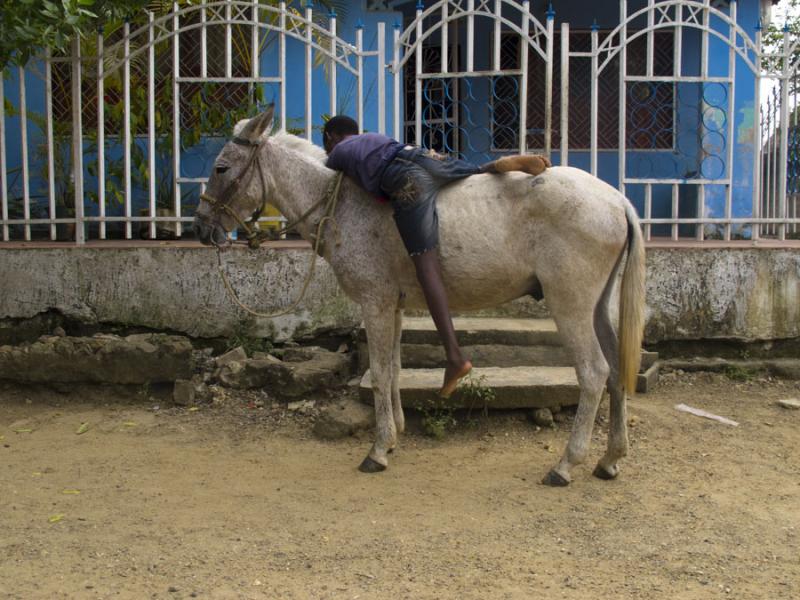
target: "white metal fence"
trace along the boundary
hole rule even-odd
[[[163,16],[147,12],[139,22],[124,24],[111,41],[100,30],[92,47],[74,41],[70,57],[42,56],[40,73],[18,68],[18,97],[12,100],[19,137],[19,167],[13,175],[7,170],[9,115],[4,114],[6,94],[0,77],[0,191],[2,239],[59,238],[58,225],[70,226],[65,236],[83,244],[88,235],[105,240],[113,224],[120,224],[113,237],[181,237],[192,218],[184,209],[197,203],[197,196],[204,191],[207,168],[192,175],[186,165],[214,157],[238,117],[251,116],[271,100],[278,105],[279,126],[310,138],[317,119],[312,113],[314,96],[323,88],[329,113],[336,114],[340,97],[339,79],[346,76],[358,122],[363,123],[365,63],[371,59],[373,71],[380,71],[377,106],[379,129],[385,129],[385,24],[377,24],[376,50],[364,49],[364,27],[358,26],[352,44],[337,36],[337,18],[334,13],[316,14],[310,2],[304,9],[289,8],[285,1],[272,6],[255,0],[229,0],[178,6]],[[37,199],[32,194],[29,94],[30,81],[43,78],[44,110],[32,120],[43,130],[40,161],[46,188]],[[293,120],[287,117],[287,88],[297,82],[303,84],[304,116]],[[303,72],[287,72],[287,56],[303,53]],[[133,214],[135,192],[147,195],[142,214]],[[323,86],[313,80],[319,71],[325,71]],[[211,112],[221,112],[215,123],[207,124]],[[261,220],[281,220],[279,215]],[[112,204],[117,214],[108,214]],[[136,232],[134,224],[145,224]]]
[[[330,115],[346,109],[363,125],[368,97],[373,126],[383,133],[390,113],[394,137],[480,161],[507,152],[546,152],[558,163],[580,166],[617,186],[637,204],[647,239],[744,239],[797,237],[800,228],[800,130],[798,120],[797,40],[786,36],[782,49],[764,52],[760,27],[748,31],[740,25],[736,1],[723,8],[709,0],[648,0],[642,8],[630,9],[627,0],[619,0],[619,23],[608,29],[573,30],[567,22],[556,27],[553,8],[537,17],[526,0],[439,0],[406,15],[405,27],[395,24],[390,58],[386,53],[386,26],[379,22],[366,49],[362,26],[351,43],[338,36],[337,15],[256,0],[223,0],[174,7],[168,14],[147,14],[113,32],[99,32],[92,44],[74,45],[70,56],[49,56],[16,72],[16,93],[9,97],[0,78],[0,192],[2,240],[87,239],[182,236],[206,179],[209,164],[237,118],[252,114],[274,100],[282,127],[310,138],[320,123],[318,95],[324,95]],[[302,98],[302,115],[293,119],[289,103]],[[749,124],[741,120],[748,101],[757,108]],[[34,111],[35,93],[45,98]]]

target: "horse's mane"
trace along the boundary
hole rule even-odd
[[[304,138],[282,131],[281,131],[276,134],[272,135],[271,139],[274,143],[298,152],[314,160],[324,164],[327,159],[327,155],[324,149],[318,146]]]
[[[327,155],[324,149],[305,139],[282,130],[274,134],[270,135],[270,139],[282,147],[286,147],[302,154],[318,162],[325,163],[327,159]],[[243,119],[236,123],[234,130],[234,136],[240,135],[241,132],[251,119]]]

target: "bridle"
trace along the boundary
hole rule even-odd
[[[278,312],[269,314],[257,312],[242,303],[229,281],[222,262],[222,246],[214,241],[212,233],[211,240],[217,251],[218,268],[226,288],[234,302],[245,311],[257,317],[272,318],[293,312],[303,299],[315,272],[316,259],[322,253],[322,239],[325,226],[329,220],[334,227],[336,234],[336,245],[340,243],[338,226],[334,216],[344,172],[338,172],[331,182],[324,196],[316,202],[297,219],[289,223],[273,234],[270,230],[254,230],[229,205],[246,173],[255,165],[262,182],[263,192],[262,202],[250,219],[251,223],[257,222],[267,203],[267,193],[266,176],[258,150],[262,142],[254,142],[238,137],[231,139],[234,143],[252,148],[249,158],[239,177],[234,180],[224,188],[222,196],[227,200],[222,201],[206,193],[200,195],[200,199],[209,203],[214,213],[226,212],[245,230],[249,249],[257,249],[267,239],[275,239],[291,230],[304,221],[321,206],[325,205],[324,213],[317,225],[316,233],[309,234],[314,244],[314,251],[311,257],[309,270],[299,297],[288,307]]]
[[[327,204],[324,216],[320,222],[320,226],[327,220],[332,220],[343,174],[339,172],[328,188],[325,195],[297,219],[288,223],[276,232],[269,230],[257,230],[251,227],[248,222],[240,218],[236,211],[229,206],[229,202],[233,198],[241,183],[245,174],[255,165],[262,182],[263,195],[262,202],[249,219],[250,223],[256,223],[268,203],[266,174],[261,159],[261,155],[258,151],[261,145],[260,141],[255,142],[236,136],[231,139],[234,144],[250,147],[251,151],[246,164],[239,177],[230,182],[223,190],[222,195],[226,200],[222,201],[206,193],[200,194],[200,199],[205,201],[211,206],[212,212],[218,215],[223,212],[231,216],[246,233],[247,243],[251,249],[256,249],[266,240],[279,238],[303,222],[316,210],[323,204]],[[321,228],[316,235],[311,236],[319,239],[321,232]],[[212,235],[211,242],[219,248]]]
[[[224,212],[234,219],[237,223],[246,233],[248,244],[253,248],[257,248],[263,240],[256,241],[261,232],[253,229],[245,220],[241,219],[236,211],[230,207],[229,203],[235,196],[243,180],[244,175],[252,170],[254,163],[261,179],[264,192],[262,202],[250,218],[251,223],[256,222],[263,211],[267,203],[266,188],[266,176],[258,150],[261,144],[260,142],[254,142],[237,136],[232,138],[233,143],[251,148],[250,155],[239,177],[231,181],[223,190],[221,196],[226,200],[221,200],[206,193],[200,194],[200,199],[205,201],[211,206],[212,212],[218,215]],[[215,246],[219,246],[214,240],[212,234],[212,242]]]

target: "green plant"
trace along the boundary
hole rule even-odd
[[[486,385],[486,377],[483,375],[477,377],[470,373],[459,387],[460,392],[468,409],[468,418],[471,417],[472,411],[476,408],[480,408],[484,417],[488,416],[488,408],[496,399],[496,393],[494,389]]]
[[[438,396],[427,401],[424,405],[420,406],[420,410],[423,415],[421,423],[424,434],[435,439],[440,440],[444,438],[448,430],[453,429],[457,424],[454,414],[454,407],[446,400]]]
[[[0,0],[0,68],[4,69],[10,64],[25,65],[42,47],[47,47],[56,53],[66,52],[72,39],[95,31],[99,25],[109,22],[119,22],[138,11],[147,4],[146,0]]]
[[[423,415],[422,422],[423,432],[427,435],[436,439],[443,439],[447,432],[457,425],[454,406],[447,400],[437,397],[419,408]],[[496,400],[496,393],[494,389],[486,385],[486,377],[469,374],[461,383],[458,388],[459,395],[463,401],[464,406],[468,409],[467,420],[471,420],[472,411],[476,408],[480,408],[484,417],[488,416],[488,407]]]
[[[723,373],[730,379],[737,381],[747,381],[753,378],[757,374],[755,370],[737,365],[726,365],[723,370]]]
[[[245,320],[239,322],[234,329],[233,333],[226,341],[226,351],[228,351],[241,346],[249,357],[256,352],[271,352],[274,347],[270,339],[264,338],[259,338],[251,335],[252,323]]]

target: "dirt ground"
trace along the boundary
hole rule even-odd
[[[0,388],[0,595],[5,598],[253,598],[298,599],[464,598],[673,599],[741,598],[787,599],[800,597],[800,413],[776,406],[777,399],[800,397],[800,383],[760,379],[741,382],[705,373],[669,376],[654,392],[630,401],[632,448],[618,480],[604,483],[590,473],[605,444],[605,420],[597,425],[590,462],[576,469],[571,487],[553,490],[538,483],[564,447],[572,420],[538,432],[521,413],[502,413],[461,427],[438,442],[413,431],[404,436],[387,472],[366,476],[355,469],[369,447],[368,438],[322,443],[311,436],[312,417],[238,396],[198,410],[153,406],[152,401],[78,389],[66,394],[19,387]],[[673,410],[680,401],[740,421],[734,428]]]

